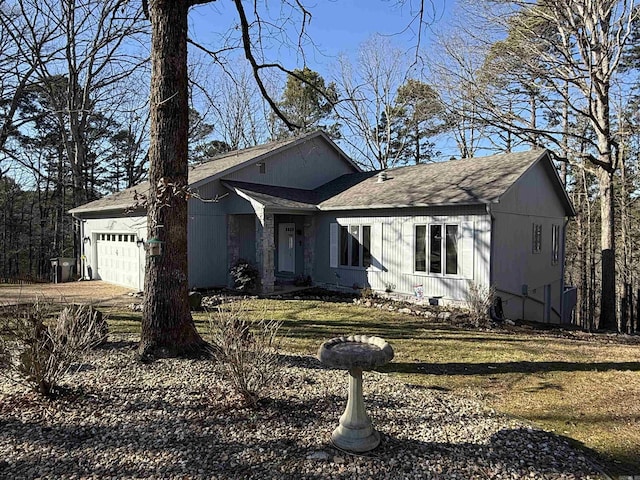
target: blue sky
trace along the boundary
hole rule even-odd
[[[315,46],[309,45],[305,49],[307,55],[306,60],[309,67],[322,73],[326,66],[335,62],[336,57],[342,53],[351,54],[357,51],[359,45],[375,33],[392,36],[393,43],[408,49],[416,48],[418,23],[410,24],[421,2],[414,0],[406,0],[402,2],[395,0],[315,0],[315,3],[304,2],[312,15],[307,31]],[[220,36],[225,34],[231,26],[237,23],[237,15],[234,5],[229,1],[218,1],[194,8],[190,15],[190,34],[199,42],[210,47],[215,46]],[[291,36],[288,40],[283,42],[278,39],[273,42],[272,56],[269,60],[280,61],[290,68],[302,67],[302,60],[297,58],[290,44],[296,41],[294,28],[298,24],[294,24],[290,30]],[[425,7],[428,11],[424,21],[440,23],[445,22],[451,15],[455,2],[451,0],[425,1]],[[274,19],[279,15],[278,1],[266,2]],[[431,38],[428,28],[422,32],[421,47],[427,47]],[[247,7],[247,14],[251,14],[251,3]]]
[[[266,63],[278,63],[291,70],[305,65],[318,72],[328,81],[332,80],[339,55],[346,54],[354,62],[361,44],[376,34],[388,36],[394,47],[405,49],[411,56],[415,51],[418,40],[418,21],[414,20],[421,2],[417,0],[302,0],[312,16],[307,28],[307,33],[312,43],[304,45],[305,59],[301,57],[296,49],[300,22],[300,16],[292,19],[284,35],[267,40]],[[239,38],[239,30],[234,28],[239,22],[235,6],[230,0],[219,0],[211,3],[195,7],[191,10],[189,20],[189,34],[192,39],[211,50],[218,50],[226,37]],[[448,23],[454,14],[455,0],[425,0],[425,15],[420,40],[420,50],[427,50],[434,36],[429,25],[439,28]],[[263,0],[259,5],[263,19],[281,25],[283,14],[281,7],[284,2],[279,0]],[[446,159],[458,152],[455,143],[448,139],[438,140],[438,149]],[[252,2],[245,2],[247,16],[253,16]],[[236,55],[243,57],[243,52],[239,49]],[[288,17],[291,12],[284,12],[284,17]],[[296,5],[294,0],[288,0],[292,4]],[[268,8],[264,9],[265,1]]]

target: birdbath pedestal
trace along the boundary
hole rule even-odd
[[[362,391],[362,372],[386,364],[393,358],[394,354],[392,347],[381,338],[362,335],[356,335],[347,337],[337,337],[323,343],[318,352],[318,357],[322,363],[329,367],[349,370],[349,388],[347,405],[339,421],[339,425],[333,432],[331,438],[333,444],[344,450],[356,452],[364,452],[372,450],[380,444],[380,434],[374,430],[371,420],[366,411]]]

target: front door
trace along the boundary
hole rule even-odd
[[[278,250],[278,271],[294,273],[295,271],[295,223],[279,223]]]

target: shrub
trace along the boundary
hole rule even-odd
[[[46,396],[51,395],[58,387],[60,380],[73,363],[77,362],[90,348],[95,347],[106,338],[106,325],[100,313],[90,307],[74,306],[65,307],[61,312],[57,313],[52,305],[38,302],[24,309],[16,309],[1,320],[2,342],[0,346],[0,365],[14,372],[34,390]]]
[[[249,262],[243,259],[241,259],[229,270],[234,282],[234,286],[237,290],[245,292],[253,290],[258,286],[259,272],[257,268]]]
[[[294,281],[294,285],[297,286],[303,287],[304,286],[311,286],[312,284],[312,280],[310,276],[308,274],[307,276],[303,275],[299,275],[295,277]]]
[[[108,326],[106,320],[101,312],[90,305],[71,305],[63,308],[58,319],[58,326],[61,330],[61,335],[76,341],[79,339],[85,340],[85,336],[89,347],[93,348],[103,344],[107,341],[108,331]]]
[[[489,310],[492,304],[495,293],[495,288],[493,287],[482,286],[469,280],[466,296],[466,305],[469,311],[470,321],[477,327],[488,322],[489,318]]]
[[[372,299],[376,297],[375,293],[371,288],[367,287],[363,289],[362,289],[360,293],[361,298],[366,299]]]
[[[279,341],[278,332],[281,326],[281,322],[273,320],[260,320],[252,322],[246,319],[246,310],[241,301],[226,305],[226,311],[219,307],[217,312],[209,317],[209,339],[213,347],[214,356],[223,366],[225,376],[231,383],[233,387],[243,398],[246,404],[252,407],[256,407],[261,394],[269,389],[280,378],[282,370],[277,354],[279,347]]]

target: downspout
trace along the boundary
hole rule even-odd
[[[80,253],[80,257],[81,279],[86,279],[85,273],[86,271],[87,256],[86,255],[85,233],[85,229],[84,225],[86,221],[79,219],[80,225],[80,240],[81,244]]]
[[[77,240],[80,246],[78,253],[79,253],[79,258],[76,258],[76,265],[79,269],[80,278],[84,280],[84,261],[83,259],[85,255],[84,248],[85,250],[84,241],[84,226],[83,221],[74,214],[72,214],[72,218],[79,225],[78,232],[78,238]]]
[[[562,231],[561,256],[561,279],[560,286],[561,290],[560,295],[560,304],[561,320],[561,324],[564,323],[565,315],[565,298],[564,294],[565,290],[565,264],[566,242],[566,234],[567,228],[569,221],[569,217],[565,217],[565,219]]]

